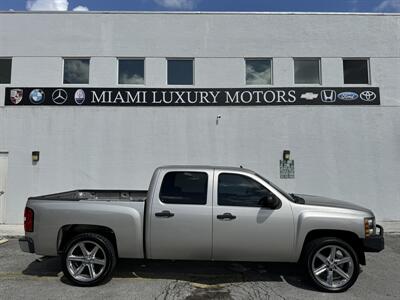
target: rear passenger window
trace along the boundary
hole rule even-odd
[[[174,204],[191,204],[197,205],[206,204],[207,200],[207,185],[208,177],[207,173],[199,172],[168,172],[164,177],[161,187],[160,194],[160,199],[163,203]]]
[[[218,205],[227,206],[261,207],[261,200],[269,194],[269,190],[256,181],[246,176],[235,174],[223,173],[219,175],[218,182]]]

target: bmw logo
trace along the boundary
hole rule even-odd
[[[29,97],[31,103],[34,104],[40,104],[44,102],[45,98],[45,93],[40,89],[35,89],[31,91]]]

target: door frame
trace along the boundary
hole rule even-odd
[[[148,199],[149,203],[146,217],[148,221],[146,223],[146,242],[147,258],[154,259],[169,259],[178,260],[182,259],[187,260],[210,260],[212,255],[212,231],[213,193],[214,169],[210,168],[190,168],[175,166],[177,167],[164,168],[157,171],[157,175],[153,186],[153,190],[149,191],[152,195],[152,199]],[[202,218],[205,224],[210,227],[209,234],[209,239],[207,236],[207,231],[204,231],[204,236],[201,237],[191,236],[190,237],[197,240],[203,238],[203,242],[209,240],[209,249],[204,250],[202,257],[198,256],[198,254],[182,258],[182,256],[175,253],[176,256],[172,257],[168,256],[163,257],[159,256],[157,252],[154,251],[155,247],[153,240],[158,233],[158,232],[155,228],[159,226],[162,219],[157,220],[154,216],[155,212],[164,210],[168,210],[177,215],[170,220],[177,224],[173,219],[178,216],[181,218],[187,218],[188,224],[190,221],[190,213],[201,220]],[[165,175],[170,172],[194,172],[207,173],[208,177],[207,186],[207,200],[206,204],[173,204],[163,203],[160,199],[159,194]],[[197,207],[203,212],[200,215],[193,209]],[[182,225],[186,224],[183,220]],[[165,220],[168,224],[168,219]]]
[[[235,171],[219,169],[216,169],[214,173],[213,206],[213,245],[212,260],[232,260],[237,261],[241,260],[246,261],[290,261],[292,258],[294,243],[294,233],[293,214],[290,202],[283,195],[267,182],[255,174],[244,171]],[[217,233],[218,229],[230,222],[234,225],[236,221],[240,221],[240,216],[236,219],[227,222],[221,221],[217,221],[216,215],[222,213],[228,213],[231,211],[229,210],[243,212],[245,215],[248,211],[252,215],[252,211],[264,211],[260,216],[266,218],[262,221],[264,222],[276,215],[287,214],[285,218],[274,219],[274,223],[280,219],[283,220],[284,225],[287,225],[285,237],[280,240],[281,244],[281,251],[278,255],[272,254],[262,257],[258,257],[258,259],[252,259],[232,256],[228,257],[222,257],[218,254],[221,252],[218,246],[218,238]],[[241,175],[253,180],[263,186],[275,195],[281,202],[281,206],[276,209],[272,209],[259,207],[231,206],[218,205],[218,186],[219,176],[224,173],[227,174]],[[255,224],[259,225],[255,218]],[[268,234],[267,230],[264,235]],[[256,238],[255,238],[255,240],[261,240]]]
[[[0,151],[0,159],[2,160],[4,159],[5,160],[5,164],[4,173],[5,174],[4,179],[4,193],[0,198],[0,224],[4,224],[5,222],[6,201],[7,189],[8,169],[8,163],[9,153],[6,151]],[[0,170],[0,174],[4,171]]]

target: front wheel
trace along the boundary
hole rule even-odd
[[[307,267],[309,275],[314,284],[321,290],[328,292],[343,292],[352,286],[357,279],[360,271],[359,263],[357,255],[354,250],[349,244],[342,240],[337,238],[323,238],[312,241],[308,248],[307,253]]]
[[[112,243],[107,239],[99,234],[89,233],[84,233],[76,236],[70,240],[62,256],[62,266],[64,275],[74,284],[80,286],[94,286],[109,280],[115,267],[117,258]]]

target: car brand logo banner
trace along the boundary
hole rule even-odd
[[[62,88],[56,87],[52,88],[38,87],[28,88],[15,87],[6,89],[5,98],[5,105],[12,106],[41,106],[45,105],[60,106],[230,106],[263,105],[380,105],[379,87],[350,87],[330,88],[300,87],[292,88],[288,87],[280,88],[201,89],[125,88]]]

